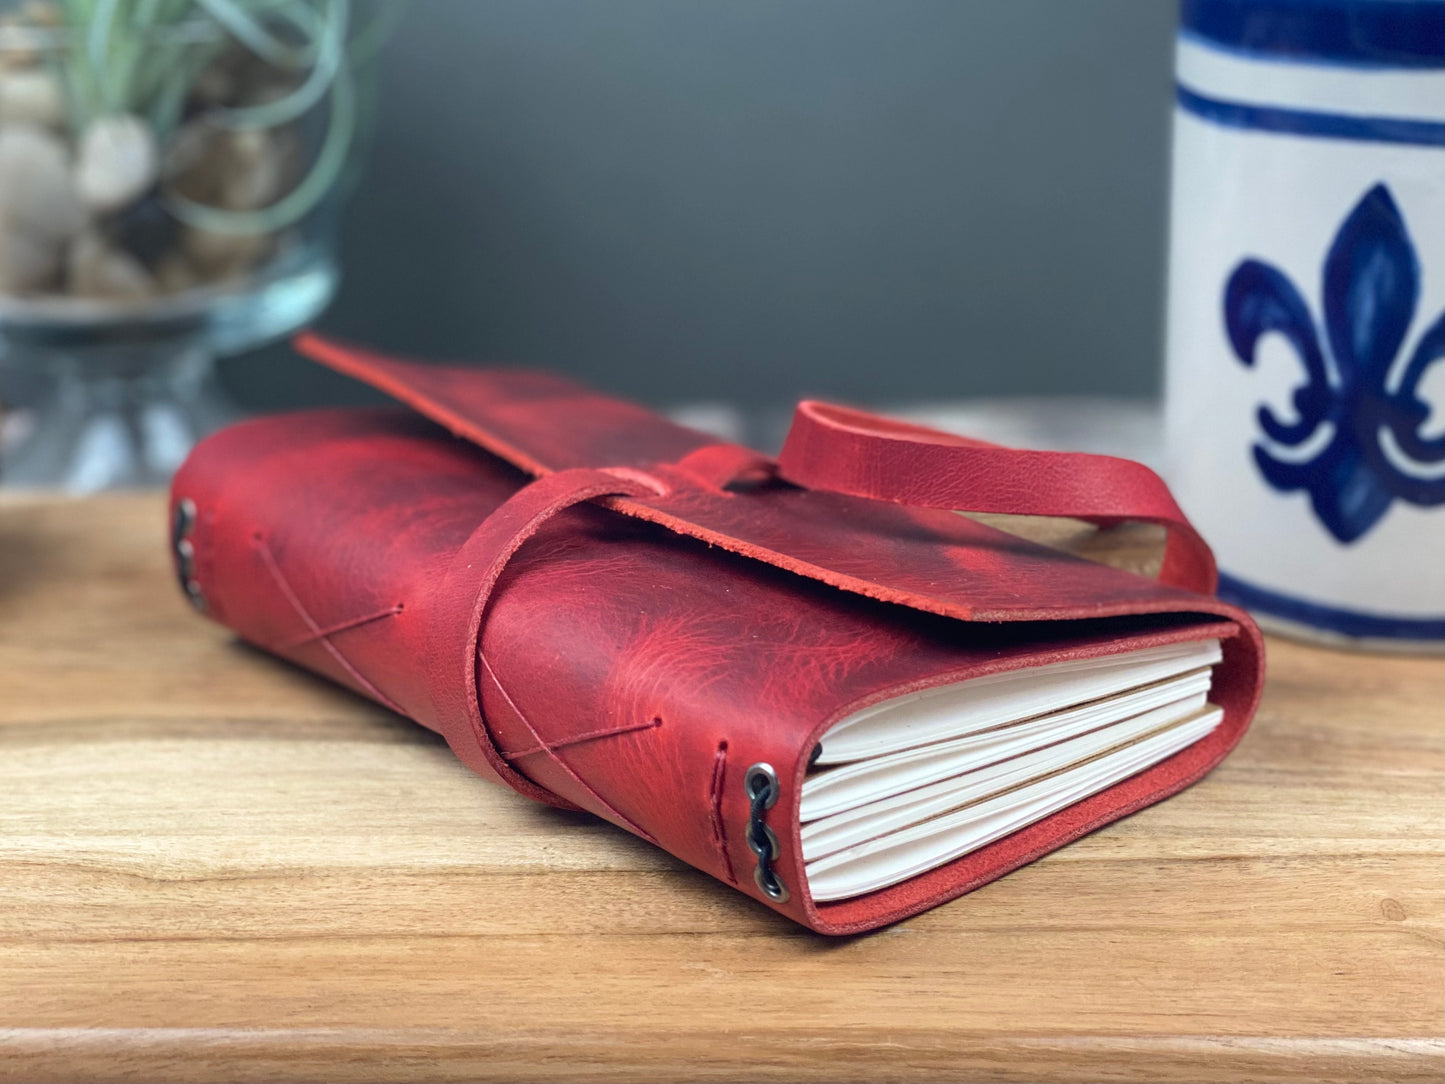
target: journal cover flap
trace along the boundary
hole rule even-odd
[[[380,390],[460,436],[534,476],[580,467],[643,467],[680,460],[693,451],[719,442],[709,435],[674,424],[636,404],[605,396],[564,378],[543,372],[408,362],[308,333],[296,337],[297,350],[319,363]]]
[[[296,345],[316,361],[378,388],[465,439],[535,476],[576,468],[597,468],[646,477],[657,496],[608,499],[604,503],[617,511],[858,594],[964,620],[1011,621],[1093,618],[1130,614],[1185,612],[1236,617],[1239,612],[1218,600],[1052,550],[942,509],[890,503],[823,489],[804,489],[773,478],[733,492],[726,473],[711,469],[720,462],[739,477],[773,466],[766,458],[673,423],[637,405],[603,396],[559,377],[537,373],[405,362],[304,334]]]

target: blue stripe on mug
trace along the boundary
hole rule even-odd
[[[1445,146],[1445,123],[1430,121],[1383,117],[1357,116],[1245,104],[1206,97],[1180,84],[1176,88],[1176,99],[1182,109],[1203,119],[1223,126],[1315,137],[1429,146]]]
[[[1431,69],[1445,66],[1445,3],[1436,0],[1182,0],[1181,27],[1189,35],[1220,48],[1260,58],[1379,68]]]
[[[1220,573],[1218,596],[1250,611],[1333,632],[1349,637],[1404,640],[1421,642],[1445,640],[1445,618],[1421,618],[1361,613],[1295,598],[1249,584],[1233,576]]]

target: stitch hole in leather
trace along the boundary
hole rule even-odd
[[[709,801],[713,842],[718,851],[724,874],[730,884],[737,885],[736,876],[729,851],[725,817],[722,808],[725,791],[728,743],[726,739],[719,742],[714,760],[714,765],[709,792]]]
[[[764,866],[761,861],[755,870],[754,880],[757,885],[769,899],[779,903],[784,903],[788,901],[790,895],[784,884],[771,869]]]
[[[776,803],[780,788],[775,771],[770,764],[760,762],[749,767],[745,780],[745,788],[750,801],[756,806],[760,804],[763,810],[772,808]]]

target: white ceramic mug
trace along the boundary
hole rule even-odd
[[[1221,594],[1251,609],[1263,624],[1318,638],[1375,646],[1445,649],[1445,94],[1445,3],[1440,0],[1184,0],[1177,56],[1166,403],[1170,480],[1183,507],[1215,549],[1222,573]]]

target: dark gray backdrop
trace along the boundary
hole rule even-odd
[[[321,326],[383,347],[425,356],[537,363],[655,403],[709,398],[775,404],[808,392],[866,401],[999,393],[1152,393],[1158,385],[1174,4],[1153,0],[416,0],[383,58],[373,153],[345,215],[343,289]],[[227,382],[256,408],[351,398],[344,385],[276,348],[228,363]]]

